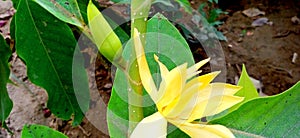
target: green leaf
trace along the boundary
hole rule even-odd
[[[79,9],[80,9],[80,14],[81,12],[82,17],[86,24],[88,24],[87,13],[87,8],[89,1],[90,0],[77,0]]]
[[[259,97],[258,93],[254,85],[250,79],[250,78],[246,70],[246,68],[244,64],[243,63],[242,71],[238,84],[238,86],[242,86],[242,89],[238,91],[235,95],[237,96],[244,97],[244,99],[241,103],[237,104],[234,106],[230,108],[230,111],[236,110],[241,105],[244,103],[248,102],[248,101],[253,99]]]
[[[300,95],[300,82],[299,82],[288,90],[278,95],[268,97],[258,98],[251,100],[245,104],[241,105],[239,109],[229,114],[224,117],[210,122],[212,124],[219,124],[223,125],[232,130],[237,137],[253,137],[259,135],[265,137],[288,137],[292,138],[300,136],[300,128],[299,121],[300,113],[299,115],[300,107],[300,101],[299,103]]]
[[[24,126],[21,133],[21,138],[67,138],[67,136],[60,132],[52,129],[46,126],[39,125],[33,124],[31,125],[24,125]]]
[[[73,65],[73,57],[74,53],[78,53],[80,51],[75,50],[76,42],[71,30],[66,23],[59,20],[31,0],[20,0],[16,15],[15,14],[16,32],[16,50],[18,54],[26,63],[28,69],[27,72],[28,77],[33,83],[47,90],[48,96],[48,108],[57,116],[63,119],[70,119],[73,114],[74,116],[73,125],[77,125],[81,122],[85,112],[87,111],[89,103],[89,98],[88,85],[84,85],[81,87],[81,91],[74,92],[72,76],[74,78],[86,78],[86,73],[82,61],[78,61],[78,63]],[[82,101],[79,107],[76,97],[78,95]],[[87,79],[81,79],[82,84],[88,84]],[[72,69],[76,68],[76,74],[72,75]],[[82,111],[80,106],[83,106]]]
[[[81,28],[84,28],[85,24],[81,14],[80,11],[78,4],[76,0],[33,0],[56,17],[61,20],[68,23],[72,24]]]
[[[6,119],[9,115],[12,109],[13,105],[12,101],[9,97],[8,92],[6,86],[8,82],[9,78],[10,70],[8,64],[9,59],[11,55],[11,51],[9,47],[6,43],[2,35],[0,35],[0,56],[1,54],[0,63],[0,120],[2,124],[3,128],[4,127],[6,126],[5,121]],[[8,129],[7,126],[6,129]]]
[[[148,21],[146,39],[147,41],[145,49],[146,54],[148,63],[150,67],[151,72],[156,83],[160,82],[160,77],[157,77],[159,72],[158,65],[153,56],[155,54],[159,56],[161,61],[170,69],[171,69],[178,65],[188,62],[188,66],[194,64],[193,57],[188,45],[177,29],[164,17],[159,13],[152,18]],[[124,73],[119,70],[117,70],[111,97],[110,101],[108,105],[107,117],[109,130],[111,137],[122,137],[127,136],[128,122],[128,93],[131,89],[128,84],[128,81]],[[156,108],[154,103],[144,90],[144,116],[148,116],[156,112]],[[132,49],[131,43],[128,42],[124,50],[123,54],[124,58],[128,60],[130,57]],[[185,55],[183,56],[177,56],[179,55]],[[172,50],[169,48],[172,47]]]

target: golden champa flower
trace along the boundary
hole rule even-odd
[[[242,101],[244,98],[233,95],[240,89],[240,87],[224,83],[210,83],[220,72],[213,72],[205,75],[194,77],[199,73],[198,69],[209,61],[209,59],[204,60],[188,68],[186,63],[179,66],[169,71],[164,64],[160,62],[157,56],[154,56],[159,65],[162,79],[158,89],[157,89],[150,72],[142,44],[141,44],[138,32],[135,28],[134,39],[135,50],[137,54],[137,59],[142,83],[145,89],[149,94],[155,103],[158,110],[159,111],[145,118],[140,122],[132,133],[130,138],[151,138],[166,137],[167,133],[167,122],[169,122],[176,126],[191,137],[234,137],[230,130],[221,125],[206,125],[205,122],[194,122],[194,120],[213,115],[221,112]]]

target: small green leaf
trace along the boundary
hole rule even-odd
[[[80,11],[78,4],[76,0],[33,0],[56,17],[61,20],[68,23],[72,24],[81,28],[85,28],[84,27],[85,24],[81,14]]]
[[[299,82],[293,86],[293,87],[282,93],[274,96],[256,98],[245,103],[241,105],[239,109],[219,119],[209,122],[212,124],[219,124],[223,125],[232,130],[237,137],[257,137],[258,135],[264,137],[285,137],[294,138],[300,136],[300,128],[299,121],[300,113],[299,115],[300,107],[300,101],[299,103],[300,95],[300,82]]]
[[[244,101],[246,101],[254,98],[259,97],[258,93],[256,89],[247,72],[245,65],[243,63],[242,71],[238,84],[238,86],[242,86],[243,88],[234,95],[239,96],[245,97]]]
[[[242,89],[238,91],[235,95],[237,96],[244,97],[244,100],[240,103],[232,107],[231,108],[230,110],[232,111],[236,109],[241,105],[246,102],[255,98],[259,97],[258,93],[256,89],[247,72],[246,69],[245,65],[243,63],[242,72],[238,83],[239,84],[237,85],[242,87]]]
[[[39,125],[33,124],[31,125],[24,125],[24,126],[21,133],[21,138],[67,138],[67,136],[60,132],[52,129],[46,126]]]
[[[6,87],[9,79],[10,70],[8,64],[9,59],[11,55],[11,51],[9,47],[6,43],[2,35],[0,33],[0,56],[1,54],[0,63],[0,120],[4,128],[8,129],[6,126],[5,121],[6,119],[9,115],[12,109],[13,105],[12,101],[9,97],[8,92]]]
[[[52,113],[61,118],[67,120],[74,116],[73,125],[77,125],[80,124],[84,116],[84,112],[88,111],[89,99],[88,85],[82,85],[83,90],[75,94],[74,90],[72,77],[77,78],[83,78],[86,73],[84,69],[83,62],[77,61],[77,64],[73,64],[73,54],[80,52],[75,50],[77,43],[71,30],[66,23],[62,22],[31,0],[20,0],[16,15],[15,14],[16,32],[16,49],[17,53],[26,63],[28,69],[27,74],[30,81],[46,90],[48,94],[48,101],[47,106],[52,112]],[[79,94],[82,101],[81,103],[84,108],[80,108],[76,96]],[[82,79],[82,84],[87,84],[89,80],[85,79]],[[72,72],[72,68],[76,68],[77,73],[73,75]]]

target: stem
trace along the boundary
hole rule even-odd
[[[129,110],[129,127],[128,134],[130,135],[136,126],[138,122],[140,122],[144,117],[142,104],[143,106],[143,99],[142,97],[143,93],[143,89],[138,68],[138,64],[136,60],[136,54],[134,48],[132,48],[132,56],[129,63],[133,63],[129,65],[130,86],[132,87],[128,89],[133,90],[128,92],[128,99],[129,103],[131,103],[128,108]],[[152,1],[150,0],[131,0],[131,37],[133,37],[134,28],[135,28],[140,32],[142,45],[144,46],[145,44],[146,39],[145,35],[147,30],[147,20]],[[133,47],[133,42],[132,45]],[[133,103],[134,105],[131,104]]]

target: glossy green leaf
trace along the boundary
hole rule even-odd
[[[6,86],[8,82],[9,78],[10,70],[8,66],[8,62],[11,55],[11,51],[9,47],[6,43],[2,35],[0,33],[0,56],[1,54],[0,61],[0,120],[2,124],[2,126],[6,127],[5,121],[6,119],[9,115],[12,109],[13,105],[12,101],[9,96],[8,93]]]
[[[300,136],[300,127],[299,123],[300,113],[299,114],[300,108],[300,81],[288,90],[280,94],[273,96],[266,97],[253,99],[242,105],[241,105],[239,109],[219,119],[209,122],[212,124],[221,124],[231,129],[237,137],[257,137],[257,135],[264,137],[283,137],[294,138]]]
[[[190,65],[194,64],[193,57],[188,45],[177,29],[166,19],[162,15],[158,14],[152,18],[148,21],[146,39],[147,43],[146,44],[145,50],[150,69],[153,75],[154,80],[158,83],[160,79],[157,74],[159,71],[157,62],[153,58],[154,54],[158,55],[163,63],[170,69],[174,68],[175,66],[180,65],[186,62]],[[111,137],[122,137],[127,136],[128,122],[128,94],[131,90],[126,77],[124,73],[119,70],[118,69],[115,79],[111,97],[108,107],[107,116],[109,131]],[[154,104],[150,97],[144,91],[144,116],[148,116],[157,111]],[[130,58],[132,49],[131,43],[128,43],[124,50],[123,54],[124,58],[128,60]],[[185,55],[183,56],[177,56],[179,55]],[[172,50],[169,48],[172,47]]]
[[[56,17],[61,20],[68,23],[72,24],[81,28],[84,28],[85,24],[81,14],[80,11],[77,1],[78,0],[33,0]]]
[[[90,0],[77,0],[79,9],[80,9],[80,14],[81,12],[82,17],[86,24],[88,24],[87,13],[87,8],[89,1]]]
[[[21,138],[67,138],[67,136],[60,132],[52,129],[46,126],[39,125],[33,124],[29,125],[24,125],[24,126],[21,133]]]
[[[20,0],[16,15],[15,14],[16,32],[16,49],[17,53],[26,63],[28,69],[27,72],[28,77],[33,83],[46,89],[48,96],[48,101],[47,106],[55,115],[63,119],[67,119],[74,118],[73,125],[79,125],[84,115],[83,113],[87,111],[89,103],[89,98],[88,85],[83,85],[80,91],[74,92],[72,76],[72,68],[76,68],[76,72],[81,72],[73,75],[73,78],[85,78],[86,74],[81,60],[77,64],[73,65],[73,54],[79,52],[75,50],[76,42],[71,30],[66,23],[59,20],[31,0]],[[79,96],[83,102],[81,101],[82,111],[77,102],[76,96]],[[82,79],[82,84],[88,84],[87,79]]]
[[[242,89],[238,91],[235,95],[237,96],[244,97],[244,98],[243,102],[240,103],[236,105],[229,109],[232,111],[236,109],[242,104],[252,99],[259,97],[258,93],[252,81],[251,81],[249,76],[246,70],[245,64],[244,66],[243,64],[242,71],[238,84],[238,86],[241,86],[242,88]]]

